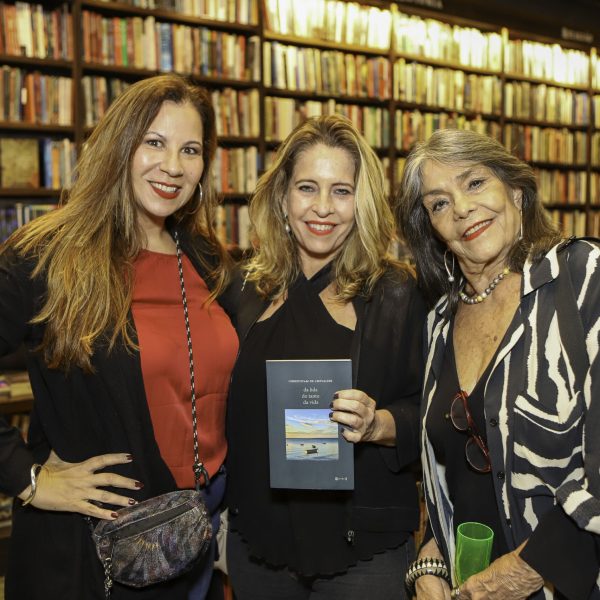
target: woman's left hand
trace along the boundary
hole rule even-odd
[[[344,426],[343,435],[345,439],[353,443],[362,442],[373,442],[390,446],[395,445],[395,424],[392,414],[384,409],[376,409],[376,402],[362,391],[354,389],[338,391],[331,405],[332,412],[330,418]]]
[[[541,588],[544,582],[543,578],[518,555],[525,543],[514,551],[504,555],[497,559],[485,570],[469,578],[460,588],[460,594],[455,596],[461,600],[523,600]]]

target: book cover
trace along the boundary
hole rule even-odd
[[[269,440],[270,482],[272,488],[352,490],[354,486],[354,445],[343,438],[340,425],[329,419],[330,405],[335,391],[352,388],[351,360],[347,359],[333,360],[266,360]]]
[[[39,145],[37,139],[25,138],[0,138],[0,187],[9,188],[39,188]]]

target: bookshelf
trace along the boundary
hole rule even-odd
[[[77,151],[110,104],[131,82],[168,70],[189,74],[210,90],[216,111],[219,144],[213,180],[224,201],[216,221],[221,237],[231,244],[248,244],[247,200],[259,175],[271,162],[274,150],[296,124],[310,116],[338,112],[352,118],[382,160],[390,192],[396,187],[410,146],[440,127],[470,128],[493,136],[534,166],[540,182],[540,197],[567,234],[600,234],[600,61],[591,40],[562,41],[523,29],[523,19],[508,13],[502,24],[494,15],[494,1],[480,14],[490,22],[471,20],[468,0],[449,2],[448,13],[430,8],[437,4],[383,0],[131,0],[127,1],[89,0],[18,2],[3,2],[0,12],[0,138],[11,140],[31,162],[20,179],[10,160],[15,151],[0,152],[9,161],[0,174],[0,241],[12,228],[56,204],[62,187],[68,186]],[[554,36],[560,28],[547,27]]]

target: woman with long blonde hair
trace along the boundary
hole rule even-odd
[[[19,229],[0,249],[0,356],[25,343],[34,401],[27,446],[17,431],[0,422],[0,491],[20,498],[15,504],[6,599],[102,598],[105,578],[85,518],[115,519],[115,510],[175,489],[194,487],[189,342],[193,340],[199,452],[213,505],[224,492],[223,460],[225,455],[224,420],[229,377],[237,349],[237,338],[227,315],[217,300],[228,282],[229,264],[212,227],[216,198],[212,188],[210,169],[216,145],[214,114],[207,92],[177,75],[163,75],[133,84],[115,101],[88,139],[76,168],[76,177],[63,206]],[[203,598],[207,581],[200,567],[185,577],[137,591],[115,584],[110,598]],[[187,301],[189,324],[184,316],[183,295]]]
[[[245,282],[237,284],[242,297],[236,323],[243,343],[232,379],[226,427],[231,444],[227,462],[229,477],[227,500],[231,515],[228,542],[228,568],[237,600],[304,599],[404,598],[404,571],[412,555],[412,531],[417,528],[419,514],[415,482],[409,466],[417,458],[417,424],[421,375],[421,332],[426,311],[410,271],[387,253],[396,228],[384,189],[384,177],[379,159],[350,121],[336,115],[309,120],[294,130],[278,150],[274,163],[260,179],[249,209],[259,246],[245,268]],[[353,389],[339,390],[331,400],[329,420],[344,427],[343,437],[353,447],[355,481],[354,491],[279,489],[270,488],[265,363],[268,359],[345,359],[352,358]]]

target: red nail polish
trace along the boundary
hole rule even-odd
[[[129,505],[134,505],[138,502],[137,501],[131,498],[128,501]]]
[[[119,515],[115,512],[112,512],[111,515],[115,520],[118,516]]]
[[[133,461],[133,456],[131,454],[127,454],[126,457],[127,460],[129,461]]]
[[[135,483],[135,487],[138,488],[143,488],[144,486],[145,485],[141,482],[137,481]]]

